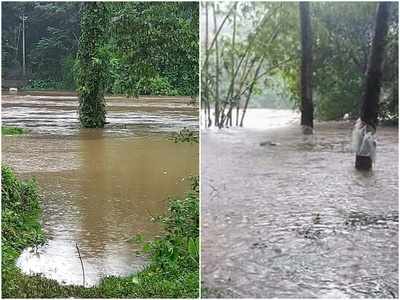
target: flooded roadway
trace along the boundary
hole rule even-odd
[[[298,116],[290,111],[252,110],[246,117],[248,128],[212,129],[202,130],[202,160],[201,183],[202,211],[202,279],[206,292],[202,297],[328,298],[398,298],[398,130],[394,128],[378,128],[378,143],[376,163],[372,172],[362,173],[354,170],[354,155],[351,151],[351,136],[352,124],[343,122],[317,123],[314,136],[303,136],[298,125]]]
[[[2,136],[2,160],[13,168],[23,178],[36,177],[43,196],[43,213],[42,222],[48,242],[37,250],[26,249],[16,263],[26,273],[39,273],[67,284],[82,284],[82,270],[74,243],[79,245],[85,268],[87,286],[94,285],[103,277],[109,275],[126,275],[139,270],[146,264],[146,258],[137,253],[141,246],[127,241],[133,236],[141,233],[148,240],[161,233],[158,225],[151,221],[152,216],[163,214],[166,210],[168,196],[183,196],[189,185],[186,179],[190,175],[198,174],[198,145],[176,144],[168,139],[168,135],[185,127],[197,128],[197,109],[187,104],[190,98],[142,98],[138,100],[119,98],[108,99],[107,104],[108,113],[107,118],[108,124],[105,129],[79,129],[76,110],[77,98],[69,95],[3,95],[2,104],[3,125],[20,126],[28,129],[30,133],[20,136]]]

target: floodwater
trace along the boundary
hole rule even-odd
[[[35,176],[41,189],[43,212],[42,222],[48,242],[37,249],[26,249],[17,261],[17,265],[27,274],[40,274],[66,284],[82,284],[82,270],[76,247],[78,243],[85,270],[86,287],[94,285],[103,277],[111,275],[127,275],[142,269],[147,262],[146,257],[138,253],[142,246],[128,241],[134,236],[139,234],[149,239],[162,234],[160,226],[152,221],[152,216],[157,216],[166,212],[168,197],[183,196],[189,187],[188,176],[198,174],[198,145],[176,144],[168,138],[171,133],[184,127],[197,128],[197,109],[187,104],[190,98],[142,98],[137,100],[122,98],[107,99],[108,112],[106,129],[79,129],[76,110],[78,101],[75,96],[59,94],[37,95],[3,95],[2,104],[3,124],[20,126],[30,129],[27,135],[2,137],[2,160],[13,168],[23,179]]]
[[[275,110],[250,110],[246,118],[249,128],[211,129],[202,129],[202,164],[201,177],[202,217],[202,281],[206,291],[204,297],[323,298],[398,298],[398,128],[377,128],[377,158],[372,172],[359,172],[354,169],[355,154],[351,152],[351,138],[352,122],[317,122],[314,136],[303,136],[299,127],[299,116],[291,111]]]

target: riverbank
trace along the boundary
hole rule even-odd
[[[9,167],[2,166],[2,284],[2,298],[47,298],[58,297],[111,298],[198,298],[198,215],[198,180],[194,178],[191,190],[184,199],[175,199],[170,202],[167,215],[157,219],[163,224],[166,234],[160,238],[143,244],[143,250],[150,258],[150,264],[139,273],[126,277],[109,277],[102,280],[98,286],[90,288],[85,288],[81,286],[63,286],[56,281],[37,276],[29,276],[22,274],[15,264],[16,260],[24,248],[38,245],[44,242],[43,232],[40,223],[40,199],[36,182],[32,180],[26,181],[20,181]]]

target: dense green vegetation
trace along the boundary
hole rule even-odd
[[[112,93],[138,95],[182,95],[193,96],[198,94],[198,3],[194,2],[149,3],[141,2],[104,2],[105,15],[99,20],[107,38],[103,43],[96,45],[96,55],[92,57],[94,62],[105,69],[107,77],[104,83],[105,92]],[[27,74],[31,80],[25,88],[40,89],[62,89],[75,90],[77,75],[77,57],[81,25],[80,22],[81,2],[3,2],[2,7],[3,14],[2,25],[2,78],[13,79],[21,78],[22,70],[22,35],[20,18],[23,14],[28,17],[26,25]]]
[[[290,106],[300,108],[300,28],[298,3],[279,2],[265,2],[213,3],[202,3],[204,47],[208,51],[202,51],[202,98],[203,108],[207,111],[211,108],[220,110],[208,115],[224,118],[225,126],[238,125],[240,120],[229,120],[231,113],[236,119],[236,112],[243,109],[242,117],[247,107],[281,108]],[[361,98],[372,40],[375,21],[376,2],[348,3],[315,2],[310,5],[311,22],[313,33],[313,70],[312,79],[315,117],[325,120],[341,119],[348,112],[353,119],[359,116]],[[380,99],[380,119],[385,120],[398,120],[398,3],[394,2],[391,8],[389,31],[386,39],[384,71],[382,91]]]
[[[23,275],[15,265],[15,261],[24,248],[42,243],[44,239],[39,221],[40,217],[40,199],[37,185],[34,180],[26,181],[20,181],[9,167],[2,166],[2,296],[6,298],[40,298],[63,297],[120,298],[197,298],[198,296],[199,226],[199,195],[198,178],[194,178],[191,190],[184,199],[172,199],[166,216],[157,218],[165,226],[165,235],[158,239],[144,244],[144,251],[150,256],[150,263],[142,272],[125,278],[115,277],[104,278],[97,287],[85,288],[78,286],[61,286],[56,281],[36,276]]]

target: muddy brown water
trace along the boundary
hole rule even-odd
[[[86,286],[94,285],[103,277],[111,275],[126,275],[139,271],[147,262],[146,257],[139,253],[141,246],[127,241],[139,233],[149,240],[162,233],[161,228],[150,219],[166,212],[168,197],[183,196],[189,187],[188,176],[198,174],[198,145],[176,144],[168,139],[170,133],[186,127],[197,129],[197,109],[187,104],[190,98],[141,98],[137,100],[118,98],[107,99],[108,113],[106,129],[79,129],[76,117],[77,99],[72,95],[34,95],[3,95],[2,104],[3,124],[19,126],[29,129],[29,133],[21,136],[2,136],[2,160],[15,169],[19,176],[25,178],[35,177],[41,189],[43,213],[42,222],[48,240],[46,244],[36,249],[26,249],[16,263],[27,274],[40,274],[66,284],[82,284],[82,271],[75,244],[79,246],[86,272]]]
[[[317,123],[314,136],[303,136],[298,125],[298,115],[290,111],[262,110],[250,110],[246,117],[248,128],[210,129],[202,129],[202,163],[201,178],[202,216],[202,281],[206,291],[203,297],[323,298],[398,298],[398,130],[394,128],[378,128],[376,161],[372,172],[363,173],[354,170],[354,155],[351,151],[351,138],[352,122]]]

